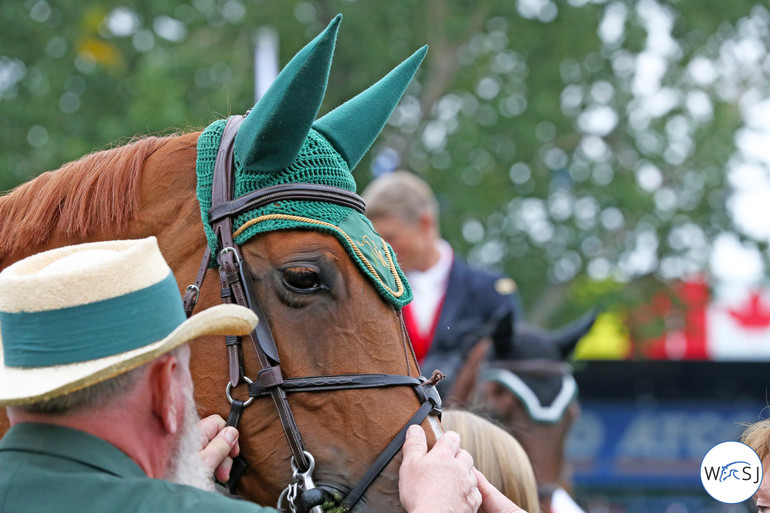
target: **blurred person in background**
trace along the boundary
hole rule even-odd
[[[447,377],[436,385],[445,401],[451,404],[452,399],[450,395],[454,381],[472,350],[481,337],[492,332],[497,321],[506,317],[505,312],[513,312],[514,323],[522,318],[522,309],[515,282],[511,279],[491,272],[471,267],[456,255],[449,243],[440,237],[438,203],[429,185],[422,179],[408,171],[396,171],[377,178],[362,193],[366,206],[366,215],[372,222],[376,231],[392,246],[397,255],[398,262],[408,278],[415,299],[403,309],[404,320],[418,361],[423,369],[440,369]]]
[[[525,451],[515,438],[497,425],[469,411],[454,409],[444,410],[442,417],[442,424],[445,429],[457,432],[460,436],[462,448],[469,452],[473,458],[476,468],[499,490],[507,497],[530,513],[539,513],[539,507],[537,487],[532,466]]]

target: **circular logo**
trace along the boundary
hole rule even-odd
[[[700,475],[705,490],[716,500],[725,503],[739,503],[751,498],[757,491],[761,483],[763,475],[763,470],[761,462],[755,451],[745,444],[733,441],[727,441],[719,444],[709,450],[702,461]]]

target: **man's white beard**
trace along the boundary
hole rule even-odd
[[[210,469],[206,469],[200,456],[202,436],[199,427],[200,418],[197,412],[196,405],[193,397],[192,390],[188,389],[185,394],[185,411],[182,429],[179,437],[170,455],[169,467],[164,478],[178,484],[191,486],[208,491],[216,491]]]

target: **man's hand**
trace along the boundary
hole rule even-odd
[[[427,443],[424,431],[420,426],[413,425],[409,428],[403,448],[403,459],[399,474],[399,494],[402,505],[410,513],[475,513],[480,506],[482,497],[477,487],[476,477],[473,473],[473,460],[469,453],[461,449],[459,435],[451,431],[444,433],[431,450],[427,451]],[[490,513],[498,513],[495,509]]]
[[[526,513],[505,496],[491,484],[488,481],[475,467],[473,471],[477,479],[478,487],[482,497],[481,513]]]
[[[204,465],[208,468],[218,481],[224,482],[228,480],[234,457],[239,454],[238,433],[237,429],[233,427],[226,427],[226,422],[220,415],[212,415],[198,422],[201,434],[201,446],[200,455]]]

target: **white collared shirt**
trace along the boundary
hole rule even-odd
[[[436,316],[440,314],[438,310],[442,303],[445,295],[453,260],[453,251],[449,243],[442,239],[436,241],[436,247],[439,251],[440,257],[436,264],[424,271],[410,271],[407,275],[413,294],[413,300],[410,304],[410,309],[417,328],[422,336],[428,336],[434,325]]]
[[[563,488],[557,488],[552,495],[551,502],[551,513],[586,513]]]

